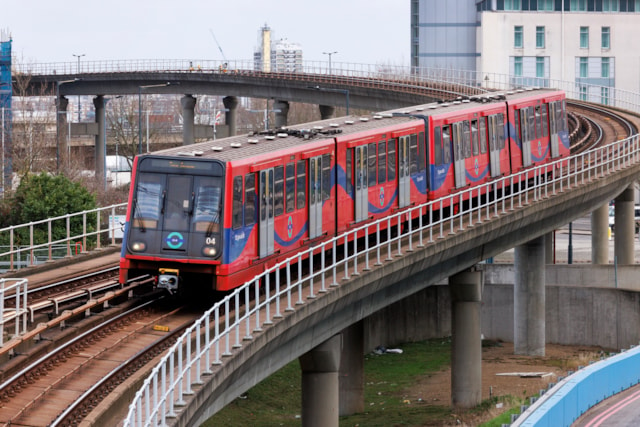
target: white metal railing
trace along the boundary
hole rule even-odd
[[[116,243],[116,236],[121,232],[122,224],[116,219],[124,215],[127,203],[123,203],[55,217],[0,229],[0,263],[9,270],[19,269],[25,265],[21,262],[16,262],[16,259],[26,258],[28,265],[34,265],[39,257],[43,262],[55,259],[54,247],[62,245],[66,248],[64,258],[87,252],[91,248],[100,249],[104,242]],[[81,233],[72,234],[72,224],[78,223],[82,225]],[[54,230],[64,227],[65,233],[63,237],[54,238]],[[41,249],[46,251],[46,256],[35,257],[35,251]]]
[[[28,283],[27,279],[18,278],[16,279],[0,279],[0,347],[4,346],[4,328],[5,324],[12,321],[15,327],[14,336],[18,336],[25,333],[27,329],[27,320],[28,312],[27,305]],[[15,300],[15,307],[5,308],[5,299],[9,293]]]
[[[168,417],[174,417],[176,406],[184,404],[188,395],[193,394],[192,385],[201,383],[204,375],[213,375],[212,366],[223,364],[245,340],[253,339],[252,334],[258,333],[266,326],[276,322],[295,307],[339,284],[338,275],[346,279],[373,264],[381,264],[397,255],[401,255],[405,244],[410,251],[415,246],[429,245],[448,234],[461,232],[467,227],[484,222],[530,203],[552,196],[640,162],[640,138],[636,136],[568,158],[532,168],[395,214],[353,229],[279,263],[232,292],[210,309],[183,334],[155,368],[139,390],[130,406],[124,426],[165,425]],[[309,263],[311,271],[303,278],[301,272],[301,260],[308,257],[320,260],[321,270],[313,271],[313,262]],[[365,248],[358,248],[356,236],[375,233],[376,243],[370,246],[365,238]],[[400,225],[411,214],[429,219],[414,229],[410,220],[403,229]],[[398,235],[385,240],[379,231],[385,227],[397,227]],[[459,204],[460,211],[443,219],[443,206]],[[482,202],[479,194],[492,194],[494,200]],[[336,250],[341,244],[344,252],[342,259],[336,259]],[[541,181],[533,176],[547,175],[551,178]],[[325,254],[330,248],[333,255],[327,260]],[[462,200],[473,200],[467,207]],[[295,264],[298,268],[297,274],[291,270]]]

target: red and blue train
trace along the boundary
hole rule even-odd
[[[570,155],[566,103],[563,91],[541,89],[489,94],[445,103],[429,104],[364,116],[353,116],[293,126],[259,134],[238,136],[163,150],[135,158],[120,265],[120,282],[146,273],[155,276],[159,287],[174,292],[185,286],[227,291],[241,285],[274,264],[307,248],[353,227],[488,181]]]

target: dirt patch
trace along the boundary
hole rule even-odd
[[[519,405],[519,400],[535,395],[542,389],[547,389],[549,382],[557,382],[559,376],[566,376],[569,370],[575,370],[580,366],[586,366],[590,360],[599,360],[603,350],[599,347],[577,346],[566,346],[547,344],[545,350],[545,356],[541,357],[514,355],[513,343],[489,343],[485,342],[483,346],[482,379],[482,401],[491,397],[510,396],[514,398],[505,403],[502,408],[496,408],[494,403],[486,412],[468,411],[458,411],[450,424],[445,421],[442,425],[476,425],[494,418],[511,407]],[[411,399],[421,400],[427,405],[446,406],[451,404],[451,368],[447,368],[422,380],[409,392],[414,394]],[[549,375],[538,377],[529,377],[497,375],[497,374],[516,373],[544,373]]]

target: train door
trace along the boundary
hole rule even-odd
[[[259,256],[262,258],[273,254],[274,250],[274,168],[261,170],[259,174],[260,216],[259,214]]]
[[[559,148],[559,141],[558,128],[556,118],[556,111],[557,107],[556,102],[551,102],[548,104],[549,112],[548,116],[549,120],[549,133],[551,149],[551,157],[554,158],[558,157],[560,155]]]
[[[323,200],[322,175],[323,167],[322,156],[309,158],[309,238],[314,239],[322,234],[322,210]]]
[[[466,186],[466,175],[465,158],[463,142],[463,128],[462,123],[454,123],[452,126],[453,150],[454,158],[454,168],[455,184],[456,188],[460,188]]]
[[[534,121],[533,112],[528,108],[521,108],[520,111],[520,120],[522,155],[523,166],[526,167],[531,166],[532,162],[531,155],[531,142],[534,130],[530,123]]]
[[[411,183],[410,174],[410,136],[404,136],[399,138],[398,155],[398,176],[399,208],[407,207],[410,203],[410,181]]]
[[[354,177],[355,179],[355,218],[356,222],[363,221],[368,218],[368,166],[367,162],[368,156],[368,147],[365,145],[354,147],[355,157]]]
[[[191,212],[193,205],[193,191],[192,187],[193,177],[180,175],[168,175],[167,178],[166,186],[161,196],[161,209],[164,210],[164,216],[162,238],[162,250],[169,250],[186,251],[189,245],[188,238],[188,234],[191,217]]]
[[[490,162],[491,176],[496,177],[501,174],[500,161],[500,145],[498,139],[498,132],[502,131],[501,124],[498,124],[498,115],[492,115],[488,117],[489,123],[489,142]]]

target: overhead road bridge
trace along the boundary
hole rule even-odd
[[[349,102],[352,107],[374,111],[387,110],[460,96],[477,94],[485,91],[466,78],[458,82],[448,83],[412,74],[404,67],[367,66],[355,64],[333,65],[330,74],[324,63],[305,63],[298,72],[267,72],[254,70],[253,61],[205,61],[169,60],[160,61],[83,61],[79,70],[75,63],[63,63],[41,64],[20,67],[15,72],[14,94],[24,92],[29,95],[55,94],[57,84],[60,96],[95,95],[137,95],[141,86],[171,83],[167,86],[159,86],[147,89],[144,93],[159,93],[217,95],[272,99],[326,105],[345,106],[345,95],[342,91],[349,91]],[[326,91],[317,88],[339,90]]]

